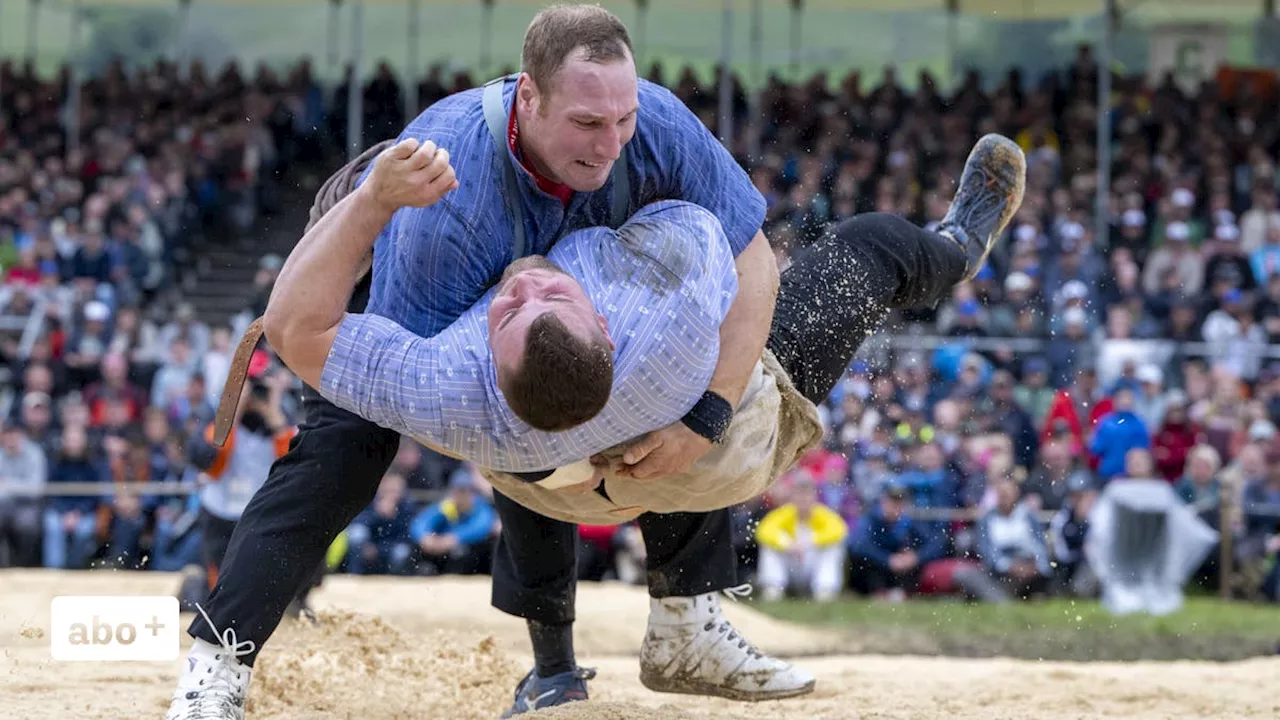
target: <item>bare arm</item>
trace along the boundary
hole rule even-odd
[[[264,317],[264,331],[271,346],[289,368],[311,387],[318,387],[325,363],[366,258],[381,231],[400,207],[427,207],[457,185],[446,152],[429,142],[422,145],[412,138],[387,149],[375,161],[375,167],[367,181],[337,204],[307,232],[287,259],[274,285]]]
[[[735,409],[739,405],[755,366],[761,357],[770,331],[779,287],[779,275],[777,264],[765,235],[760,231],[737,257],[735,262],[739,280],[739,291],[721,326],[720,335],[720,353],[716,369],[709,384],[709,389],[725,398]]]

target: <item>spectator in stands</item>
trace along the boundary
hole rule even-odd
[[[1122,381],[1112,395],[1112,411],[1101,418],[1089,446],[1089,451],[1098,461],[1098,474],[1104,483],[1124,472],[1126,456],[1130,450],[1137,448],[1148,448],[1150,444],[1150,435],[1142,419],[1134,412],[1135,390],[1128,381]]]
[[[413,520],[410,527],[410,536],[421,552],[422,562],[421,570],[431,574],[475,574],[488,572],[492,554],[491,541],[494,535],[496,514],[491,504],[478,496],[472,485],[469,466],[464,465],[450,478],[448,496],[423,510]]]
[[[1042,532],[1042,524],[1027,504],[1020,502],[1020,487],[1014,478],[1006,476],[994,483],[995,506],[980,519],[978,525],[978,554],[987,572],[1000,583],[1008,594],[1019,599],[1028,599],[1031,595],[1044,592],[1052,575],[1049,551]]]
[[[1056,511],[1066,506],[1074,487],[1092,485],[1092,478],[1088,470],[1082,466],[1078,455],[1072,452],[1069,433],[1053,438],[1042,446],[1038,462],[1023,487],[1024,502],[1034,510]]]
[[[48,477],[47,459],[38,444],[29,439],[20,425],[10,419],[0,419],[0,486],[6,485],[10,488],[0,488],[0,555],[7,551],[10,562],[22,566],[29,566],[38,562],[41,527],[41,508],[43,504],[39,494],[45,489]]]
[[[98,510],[102,500],[92,495],[81,495],[60,496],[52,494],[47,498],[43,519],[43,563],[45,567],[59,569],[84,569],[98,548]],[[90,450],[87,433],[83,427],[71,425],[62,432],[61,447],[49,475],[50,493],[56,493],[56,483],[92,484],[105,480],[103,468],[95,463],[89,455]]]
[[[1183,474],[1190,450],[1198,443],[1200,431],[1196,424],[1190,421],[1187,410],[1187,397],[1180,389],[1167,393],[1162,423],[1152,441],[1152,453],[1155,460],[1159,476],[1174,484]]]
[[[806,470],[794,470],[790,477],[786,503],[770,511],[761,521],[756,533],[760,545],[758,579],[765,600],[778,600],[790,589],[824,603],[835,598],[844,587],[845,548],[844,542],[849,530],[839,514],[819,503],[817,481]]]
[[[917,591],[923,566],[943,557],[946,549],[946,537],[939,522],[918,520],[912,517],[913,504],[910,490],[906,486],[893,484],[886,487],[878,501],[858,522],[855,533],[850,537],[849,550],[852,561],[851,586],[860,592],[897,601]]]
[[[191,379],[197,370],[196,364],[199,359],[191,354],[190,348],[185,337],[177,336],[171,341],[168,356],[155,375],[152,383],[150,395],[150,405],[157,408],[167,408],[179,399],[187,395]]]
[[[1048,535],[1053,564],[1053,594],[1067,594],[1078,597],[1094,596],[1098,590],[1098,582],[1083,554],[1089,528],[1089,516],[1097,495],[1090,478],[1086,474],[1079,473],[1071,476],[1068,485],[1069,494],[1064,504],[1051,518]]]
[[[347,571],[353,574],[379,574],[406,575],[411,573],[414,547],[410,534],[410,525],[415,515],[413,506],[406,496],[406,479],[402,474],[392,471],[384,475],[373,501],[347,528],[348,548],[346,558]]]

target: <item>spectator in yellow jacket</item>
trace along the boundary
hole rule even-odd
[[[822,601],[832,600],[842,591],[845,579],[845,554],[844,541],[848,532],[847,525],[837,512],[819,503],[815,480],[807,472],[799,471],[794,474],[788,502],[765,515],[756,532],[759,548],[758,580],[765,600],[778,600],[790,586],[801,594]]]

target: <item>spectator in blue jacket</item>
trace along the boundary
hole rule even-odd
[[[392,470],[383,477],[374,500],[348,527],[347,570],[353,574],[383,574],[402,575],[409,574],[414,545],[410,532],[410,525],[414,518],[413,506],[405,496],[406,478],[402,473]]]
[[[1112,398],[1113,410],[1101,418],[1090,445],[1090,451],[1098,460],[1098,475],[1105,482],[1124,473],[1126,455],[1132,449],[1150,449],[1150,434],[1144,422],[1134,410],[1134,388],[1128,382],[1122,382],[1116,389]]]
[[[913,519],[909,514],[912,507],[911,490],[900,484],[888,484],[878,502],[862,517],[849,541],[853,569],[851,587],[862,593],[888,596],[893,599],[902,599],[906,593],[916,591],[922,567],[928,563],[941,558],[946,550],[946,537],[934,522]]]
[[[482,574],[488,572],[492,554],[491,541],[494,535],[496,514],[491,504],[479,495],[474,488],[469,466],[464,465],[451,476],[448,495],[441,501],[425,509],[414,518],[410,528],[410,535],[420,550],[427,573]]]
[[[43,563],[45,567],[56,569],[83,569],[98,548],[97,527],[100,498],[93,496],[58,496],[54,494],[49,499],[44,514]],[[67,426],[62,433],[62,450],[49,476],[49,483],[100,483],[105,477],[104,469],[90,461],[87,431],[80,426]]]

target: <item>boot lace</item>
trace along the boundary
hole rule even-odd
[[[199,689],[187,689],[184,697],[191,702],[181,720],[220,720],[243,713],[244,692],[239,684],[240,674],[233,666],[231,660],[250,654],[254,651],[255,643],[249,640],[238,642],[235,629],[228,627],[221,634],[202,607],[197,603],[196,608],[218,638],[223,653],[215,654],[215,664],[206,669],[206,676],[198,681]]]

